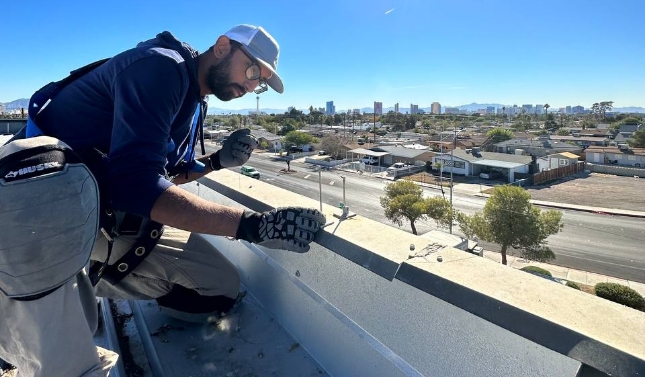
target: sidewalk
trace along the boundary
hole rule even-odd
[[[608,282],[621,284],[630,287],[645,297],[645,284],[628,280],[612,277],[556,265],[544,263],[528,261],[523,258],[507,255],[507,265],[513,268],[520,269],[527,266],[536,266],[549,271],[554,278],[567,280],[582,284],[593,286],[598,283],[603,282]],[[501,253],[485,250],[484,257],[501,264]]]
[[[645,218],[645,212],[599,207],[584,206],[572,204],[551,202],[547,201],[533,200],[531,198],[530,202],[535,205],[546,207],[561,209],[565,209],[585,212],[612,215],[641,218]],[[488,198],[491,194],[477,193],[472,195],[474,196]]]

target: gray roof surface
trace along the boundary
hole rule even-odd
[[[428,149],[417,149],[407,148],[399,146],[380,146],[375,148],[376,149],[381,150],[396,157],[413,158],[422,154],[431,151]]]
[[[379,157],[389,154],[388,152],[378,152],[363,148],[357,148],[355,149],[349,150],[349,152],[365,155]]]
[[[273,140],[280,139],[280,136],[274,134],[265,130],[253,130],[252,134],[257,138],[263,138],[267,140]]]
[[[490,152],[479,152],[476,156],[471,153],[466,153],[466,150],[456,149],[454,151],[454,156],[467,161],[472,162],[487,160],[508,162],[517,164],[524,165],[528,164],[532,162],[532,158],[528,156],[500,153]],[[444,153],[444,155],[450,156],[450,153]]]
[[[520,167],[525,165],[526,164],[503,161],[493,160],[483,159],[485,160],[480,160],[472,162],[473,165],[478,165],[494,167],[503,168],[515,168]]]
[[[494,144],[495,146],[502,147],[511,147],[513,146],[521,148],[522,147],[530,147],[539,148],[541,147],[549,149],[556,149],[568,151],[569,150],[578,150],[581,148],[578,146],[551,140],[545,139],[532,140],[524,139],[513,139]]]

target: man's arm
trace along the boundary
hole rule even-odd
[[[209,173],[223,168],[241,166],[247,162],[252,152],[258,145],[257,139],[251,135],[251,129],[241,129],[234,132],[229,136],[220,150],[206,157],[203,157],[197,160],[201,162],[207,167],[203,173],[190,173],[187,175],[184,173],[174,179],[174,184],[181,184],[193,181]]]
[[[193,232],[225,236],[235,237],[243,214],[243,210],[236,208],[224,206],[210,202],[173,185],[164,191],[157,199],[150,213],[151,219],[162,224],[188,231]]]
[[[189,172],[187,176],[186,173],[181,173],[171,181],[177,185],[188,183],[200,178],[211,172],[216,171],[211,168],[211,165],[209,160],[209,156],[205,156],[196,160],[199,161],[205,165],[205,171],[201,173]]]

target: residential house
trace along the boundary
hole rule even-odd
[[[561,153],[551,154],[547,156],[539,158],[537,160],[538,167],[539,171],[549,170],[557,168],[574,164],[579,161],[580,156],[569,152],[563,152]]]
[[[593,128],[587,129],[571,133],[572,136],[581,137],[596,137],[613,139],[615,135],[612,129],[602,129]]]
[[[608,137],[583,137],[551,135],[550,136],[550,140],[574,144],[584,148],[591,146],[607,146],[610,140]]]
[[[537,139],[513,139],[494,144],[493,150],[498,153],[519,154],[529,155],[539,157],[544,157],[550,155],[564,152],[577,153],[582,153],[582,147],[558,141],[551,140],[547,138],[539,138]]]
[[[624,144],[619,144],[619,146],[613,147],[590,147],[585,150],[586,157],[586,161],[591,163],[606,164],[613,164],[634,167],[645,167],[645,148],[631,148]]]
[[[643,125],[637,124],[622,124],[619,130],[613,140],[617,143],[626,143],[628,139],[630,139],[635,131],[643,129]]]
[[[254,130],[253,135],[257,138],[260,145],[266,142],[268,146],[268,150],[272,152],[277,152],[283,149],[281,141],[281,137],[265,130]]]
[[[453,173],[467,176],[477,176],[482,172],[494,170],[499,172],[508,178],[509,183],[515,182],[515,175],[519,173],[524,174],[533,173],[531,166],[533,162],[533,158],[529,156],[500,153],[490,152],[482,152],[477,148],[467,150],[455,149],[449,153],[437,154],[433,159],[433,167],[439,162],[443,167],[443,172],[449,172],[452,170]]]
[[[382,161],[383,165],[390,165],[397,162],[401,162],[412,165],[423,165],[432,160],[436,153],[428,149],[407,148],[404,146],[377,146],[370,149],[376,152],[387,152],[387,154],[383,156]]]

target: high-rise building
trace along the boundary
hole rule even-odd
[[[565,114],[572,114],[572,108],[569,104],[569,106],[566,106],[565,109]]]
[[[374,105],[374,114],[377,115],[382,115],[383,110],[382,106],[382,102],[376,102],[375,100]]]
[[[295,107],[291,106],[288,107],[288,112],[292,112],[290,111],[296,108]]]
[[[572,109],[572,113],[575,114],[579,114],[584,113],[584,107],[579,105],[578,106],[574,106]]]
[[[540,104],[536,104],[534,110],[535,113],[538,114],[543,114],[544,112],[544,105]]]
[[[397,114],[399,113],[399,103],[396,103],[394,107],[394,111],[396,115]]]
[[[410,104],[410,114],[417,114],[418,112],[418,105],[414,104]]]
[[[335,107],[333,101],[327,101],[326,104],[325,115],[334,115],[335,113]]]
[[[459,108],[455,107],[445,107],[444,109],[444,113],[447,114],[458,114],[459,112]]]
[[[434,114],[441,114],[441,104],[438,102],[433,102],[431,105],[431,113]]]
[[[496,110],[494,106],[488,106],[486,109],[486,114],[495,114],[495,110]]]
[[[531,114],[533,111],[533,105],[529,104],[523,104],[521,110],[522,108],[522,112],[525,112],[527,114]]]
[[[353,114],[360,115],[361,113],[360,109],[353,109]]]

